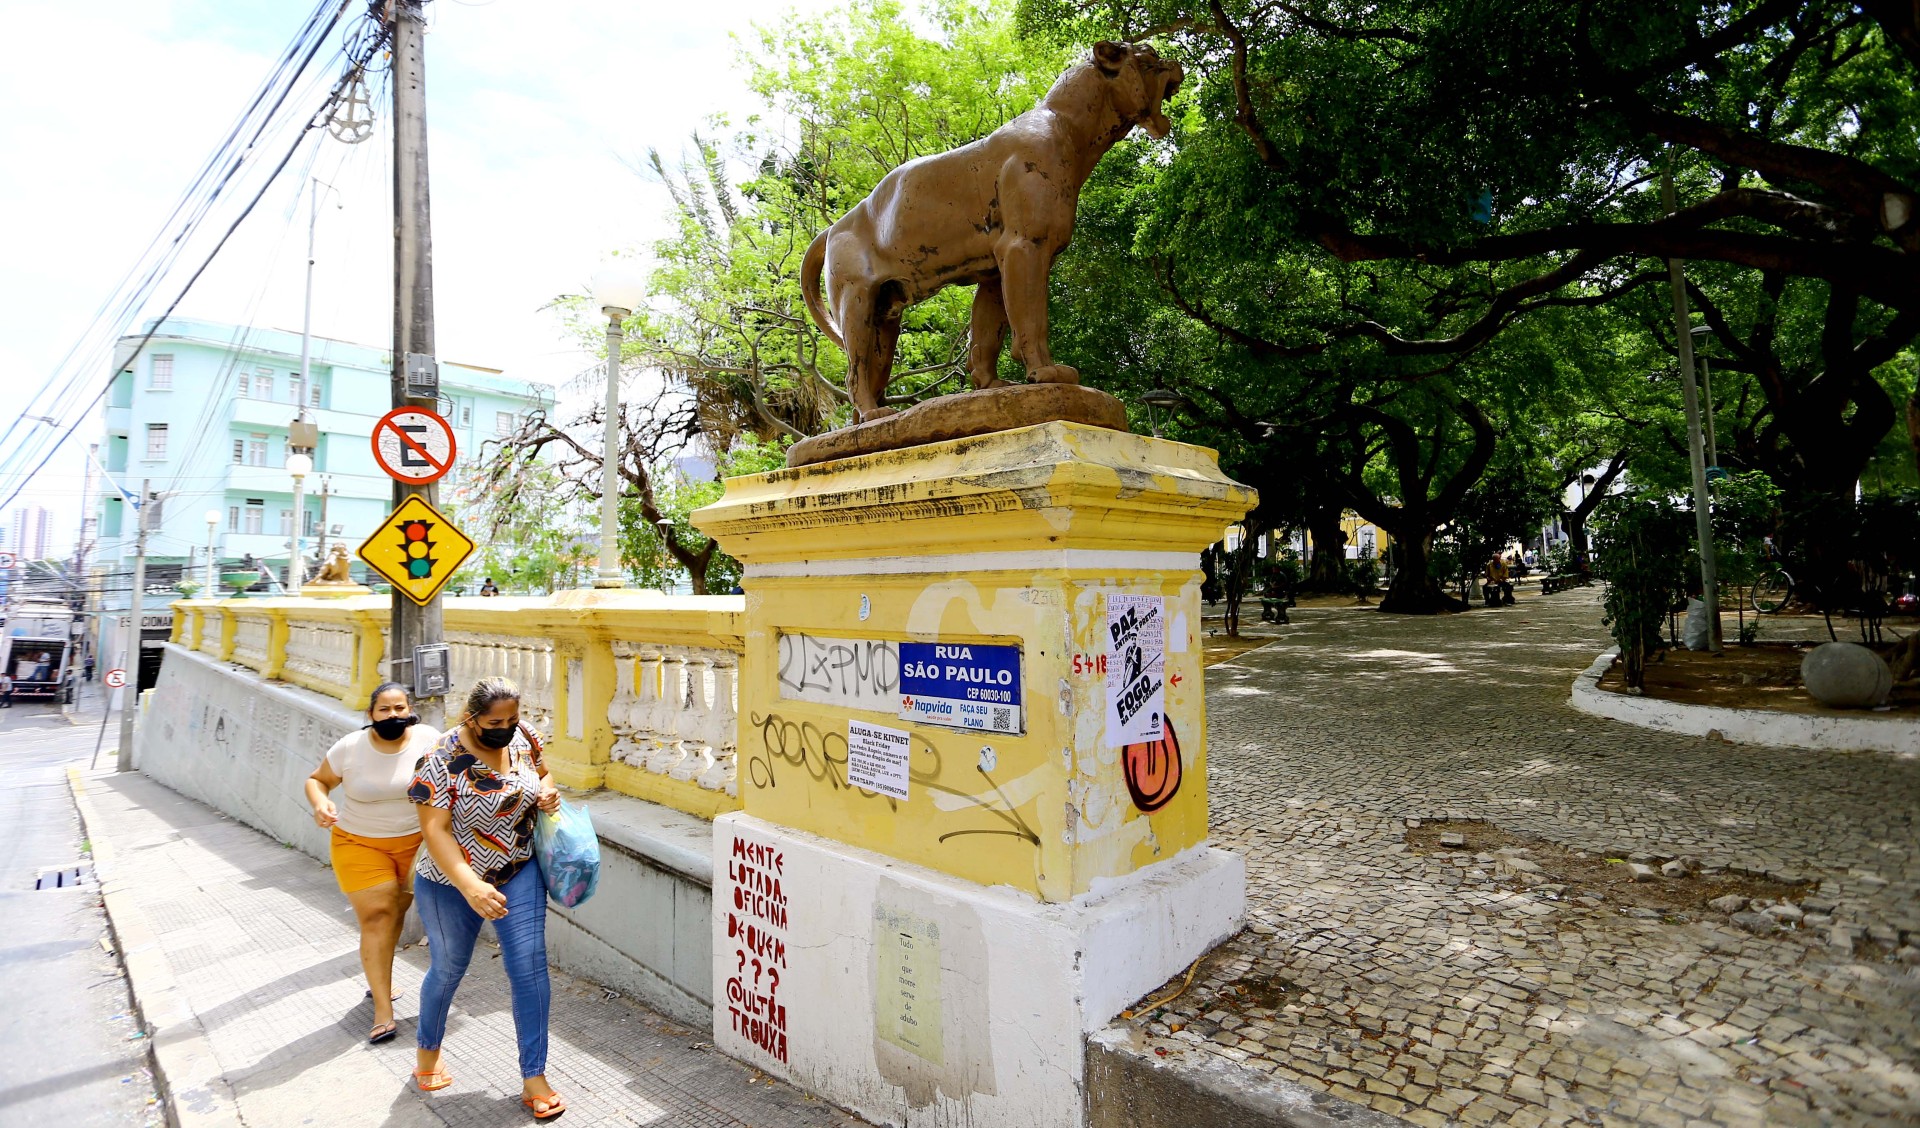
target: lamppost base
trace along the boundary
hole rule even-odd
[[[594,589],[621,589],[627,586],[625,578],[620,576],[603,576],[595,576],[592,585]]]

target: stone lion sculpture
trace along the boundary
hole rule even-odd
[[[331,556],[321,567],[317,576],[312,582],[322,584],[349,584],[353,582],[350,573],[350,561],[345,546],[336,543],[332,548]]]
[[[870,194],[813,241],[802,263],[801,282],[809,311],[824,333],[847,353],[849,392],[862,422],[895,414],[884,402],[904,309],[947,286],[977,284],[971,315],[970,375],[976,390],[1005,385],[995,374],[1005,332],[1011,326],[1013,355],[1024,364],[1028,382],[1078,384],[1078,371],[1052,361],[1048,339],[1048,279],[1053,262],[1071,240],[1080,189],[1101,157],[1137,124],[1158,140],[1171,131],[1161,106],[1185,78],[1180,64],[1160,58],[1151,46],[1101,41],[1087,59],[1066,71],[1037,105],[984,138],[948,152],[915,159],[889,172]]]

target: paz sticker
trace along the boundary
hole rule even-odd
[[[1107,668],[1106,745],[1116,747],[1162,739],[1165,708],[1166,621],[1164,597],[1111,594],[1106,596],[1109,657]]]

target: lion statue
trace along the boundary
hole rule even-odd
[[[321,567],[317,576],[312,582],[320,584],[351,584],[350,563],[345,546],[335,543],[330,557]]]
[[[1185,75],[1179,63],[1161,59],[1151,46],[1101,41],[1086,60],[1064,72],[1037,106],[984,138],[948,152],[915,159],[890,171],[870,194],[813,241],[802,263],[801,282],[810,313],[821,328],[849,357],[848,388],[861,422],[895,414],[884,402],[904,309],[951,285],[978,285],[971,311],[969,369],[975,389],[1005,386],[995,375],[1004,335],[1011,326],[1013,355],[1023,363],[1029,382],[1078,384],[1077,370],[1052,361],[1048,339],[1048,281],[1052,265],[1071,240],[1080,190],[1099,159],[1137,124],[1156,140],[1171,132],[1161,104],[1177,91]]]

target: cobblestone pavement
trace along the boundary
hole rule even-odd
[[[1215,840],[1248,859],[1249,927],[1207,960],[1185,994],[1132,1020],[1134,1043],[1174,1064],[1224,1059],[1280,1080],[1327,1091],[1417,1124],[1806,1125],[1920,1123],[1920,950],[1920,915],[1920,757],[1784,751],[1657,733],[1577,714],[1565,704],[1571,680],[1605,645],[1596,591],[1578,591],[1440,619],[1384,617],[1370,611],[1303,611],[1266,647],[1207,672]],[[1661,911],[1568,892],[1506,856],[1409,849],[1408,820],[1477,820],[1601,860],[1696,858],[1702,867],[1805,883],[1771,935],[1772,919],[1703,906]]]
[[[202,1027],[241,1123],[256,1128],[298,1125],[382,1125],[388,1128],[516,1126],[532,1122],[521,1102],[508,988],[495,948],[483,944],[457,994],[444,1046],[454,1085],[434,1094],[411,1086],[418,991],[428,961],[423,947],[402,950],[395,971],[400,1037],[381,1047],[366,1044],[372,1012],[358,964],[356,926],[328,868],[142,776],[99,773],[84,780],[90,804],[89,833],[111,844],[116,874],[133,891],[140,913],[166,958],[174,985]],[[795,1128],[854,1128],[864,1123],[710,1050],[708,1033],[678,1025],[587,982],[555,973],[549,1079],[570,1101],[564,1124]]]

